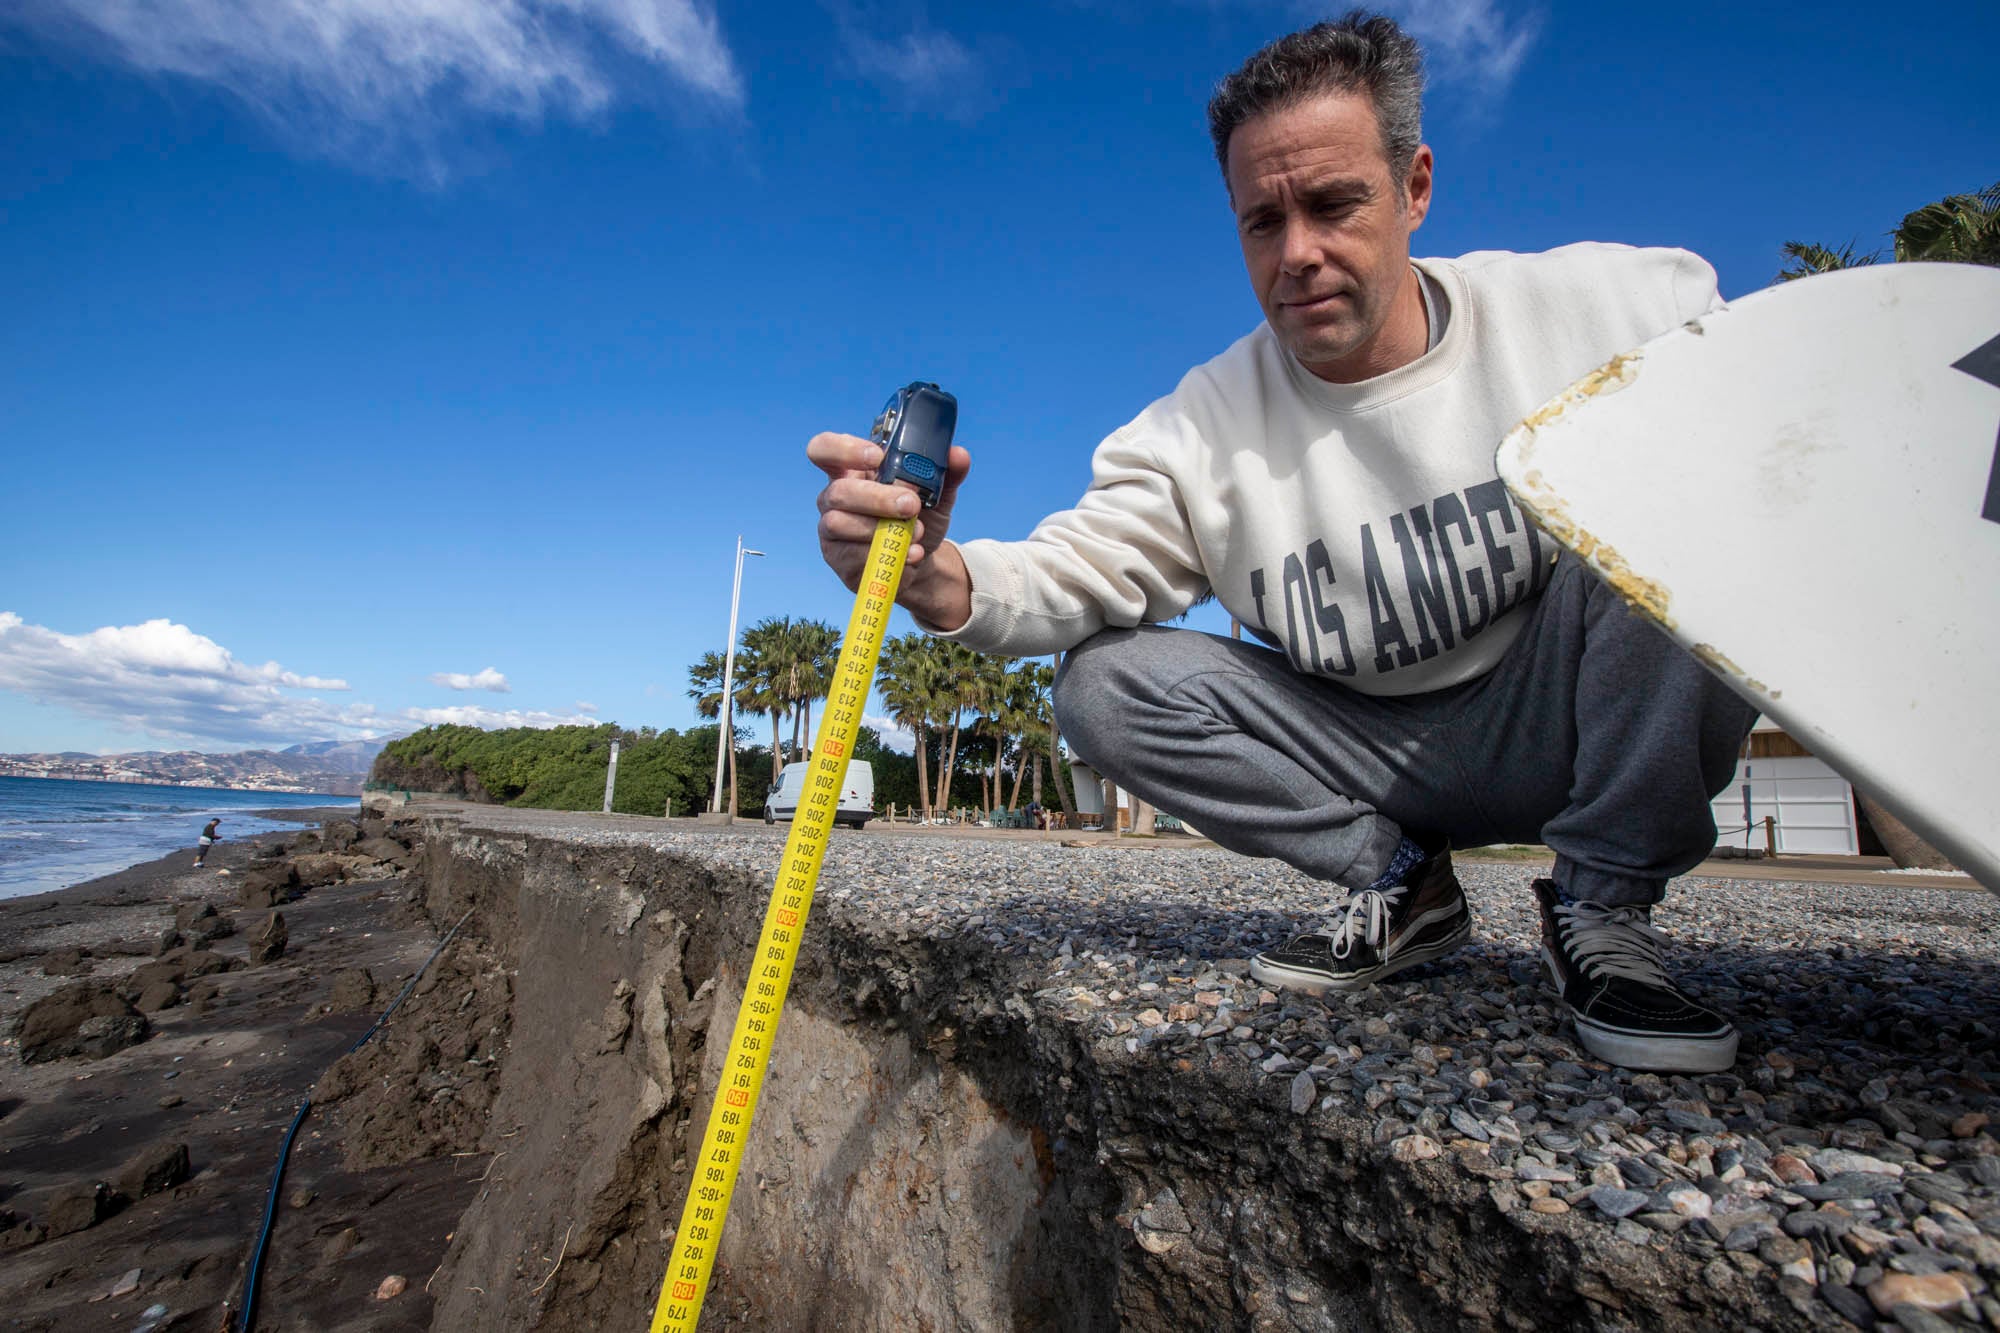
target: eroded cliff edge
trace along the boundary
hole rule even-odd
[[[1564,1040],[1513,919],[1485,921],[1488,944],[1333,1006],[1263,993],[1240,972],[1246,945],[1282,930],[1306,890],[1227,854],[948,842],[887,832],[834,839],[731,1213],[704,1326],[782,1329],[1273,1329],[1849,1327],[1836,1286],[1857,1300],[1880,1278],[1947,1275],[1965,1297],[1942,1317],[1990,1318],[2000,1160],[1985,1129],[2000,988],[1988,900],[1939,894],[1922,911],[1950,918],[1967,955],[1855,956],[1854,976],[1887,967],[1918,999],[1858,1016],[1757,979],[1797,965],[1798,947],[1690,939],[1745,1015],[1746,1057],[1732,1074],[1698,1081],[1633,1075],[1593,1063]],[[773,833],[459,806],[425,815],[422,908],[442,927],[471,912],[460,953],[393,1032],[329,1076],[345,1126],[435,1123],[425,1142],[493,1156],[432,1285],[439,1329],[641,1328],[649,1316],[781,842]],[[1527,875],[1503,871],[1476,904],[1520,896]],[[1942,1006],[1961,1024],[1955,1035],[1917,1022]],[[1814,958],[1815,973],[1843,983],[1842,959]],[[1843,891],[1829,890],[1828,916],[1854,917]],[[1748,901],[1718,904],[1726,918],[1755,917]]]

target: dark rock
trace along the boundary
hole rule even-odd
[[[292,864],[300,886],[308,888],[338,883],[346,878],[347,860],[343,856],[325,853],[314,853],[297,857]]]
[[[145,1039],[151,1029],[146,1019],[111,988],[102,984],[83,983],[66,987],[36,1002],[25,1011],[17,1028],[22,1061],[31,1064],[75,1056],[98,1058]]]
[[[361,830],[355,822],[348,820],[336,820],[325,823],[320,834],[320,845],[323,850],[331,852],[345,851],[363,838]]]
[[[250,959],[255,964],[271,963],[284,955],[288,941],[288,930],[281,914],[273,910],[263,926],[250,940]]]
[[[146,986],[133,1001],[134,1006],[141,1014],[149,1014],[173,1007],[180,1002],[181,995],[179,987],[171,981],[156,981]]]
[[[236,930],[233,920],[221,914],[211,903],[185,904],[176,909],[175,927],[186,936],[193,948],[204,949],[213,940],[233,935]]]
[[[242,961],[216,952],[203,950],[191,950],[185,957],[185,978],[192,979],[239,969],[244,966]]]
[[[370,857],[377,861],[402,866],[412,861],[409,851],[399,843],[386,838],[372,838],[359,841],[351,848],[352,854]]]
[[[176,949],[152,963],[144,964],[129,974],[120,990],[127,998],[135,998],[159,983],[181,984],[197,978],[242,967],[241,961],[212,951],[189,949]]]
[[[1893,1195],[1901,1192],[1904,1183],[1898,1178],[1871,1172],[1845,1172],[1817,1185],[1800,1185],[1792,1187],[1794,1192],[1805,1198],[1817,1202],[1855,1198]]]
[[[129,1161],[115,1177],[116,1190],[131,1199],[144,1198],[185,1182],[191,1174],[189,1150],[185,1143],[156,1144]]]
[[[330,1012],[341,1013],[371,1009],[375,1003],[375,982],[368,970],[359,968],[346,968],[333,973],[327,1007]]]
[[[0,1254],[40,1243],[45,1237],[45,1230],[27,1219],[19,1217],[7,1210],[0,1210]]]
[[[1832,1282],[1824,1282],[1818,1286],[1817,1291],[1823,1301],[1850,1322],[1864,1329],[1872,1329],[1876,1322],[1876,1314],[1871,1304],[1863,1294],[1848,1286]]]
[[[294,865],[289,862],[269,868],[251,872],[238,887],[238,900],[246,907],[267,908],[289,900],[299,882],[298,873]]]
[[[91,973],[94,965],[91,961],[91,951],[84,948],[70,947],[53,951],[44,955],[42,973],[47,976],[79,976]]]
[[[176,949],[186,946],[187,942],[186,938],[176,927],[167,927],[158,937],[151,951],[157,957],[166,955]]]
[[[1960,1333],[1962,1326],[1954,1321],[1946,1319],[1912,1302],[1901,1302],[1893,1306],[1890,1312],[1904,1333]]]
[[[1781,1224],[1785,1233],[1796,1238],[1817,1240],[1827,1248],[1854,1226],[1854,1219],[1848,1214],[1811,1211],[1797,1211],[1787,1214]]]
[[[116,1213],[128,1200],[101,1181],[69,1187],[59,1192],[52,1200],[47,1213],[46,1236],[52,1239],[88,1229]]]
[[[204,1014],[210,1005],[220,995],[220,984],[212,977],[204,977],[189,987],[185,997],[185,1002],[193,1014],[198,1017]]]

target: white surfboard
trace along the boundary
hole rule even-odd
[[[1499,475],[1534,520],[1801,742],[1901,817],[1989,888],[2000,894],[2000,269],[1911,262],[1848,270],[1786,284],[1742,299],[1608,363],[1567,390],[1508,434],[1498,453]]]

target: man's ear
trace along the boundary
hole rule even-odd
[[[1421,226],[1428,212],[1432,197],[1434,158],[1429,145],[1420,145],[1413,154],[1404,189],[1404,203],[1411,233]]]

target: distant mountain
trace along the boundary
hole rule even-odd
[[[371,764],[386,741],[308,742],[279,751],[251,750],[228,754],[147,751],[115,755],[92,755],[78,752],[0,755],[0,776],[108,781],[350,796],[359,794]]]

